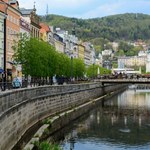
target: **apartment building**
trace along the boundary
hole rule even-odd
[[[54,35],[54,44],[56,51],[61,52],[59,53],[64,53],[65,51],[65,43],[63,42],[63,38],[58,35],[59,34],[54,33],[53,37]]]
[[[85,46],[82,45],[82,43],[79,43],[78,46],[78,58],[82,59],[83,60],[84,60],[84,56]]]
[[[6,16],[3,12],[0,12],[0,73],[2,73],[4,68],[4,20]]]
[[[20,21],[20,33],[23,35],[25,35],[29,37],[30,35],[30,23],[28,22],[21,16]]]
[[[56,34],[60,36],[63,40],[63,41],[65,44],[65,48],[64,53],[68,55],[69,57],[72,56],[74,58],[78,58],[78,38],[73,34],[69,34],[68,31],[61,30],[60,28],[56,28]]]
[[[17,0],[3,0],[3,1],[5,4],[4,8],[3,6],[3,11],[7,14],[6,23],[6,27],[5,25],[6,31],[6,54],[5,58],[6,68],[7,77],[12,76],[13,72],[14,72],[15,68],[13,65],[13,59],[14,51],[12,47],[14,44],[14,43],[18,41],[18,36],[20,32],[20,18],[21,14],[19,10],[19,4]]]
[[[84,53],[84,62],[86,66],[88,66],[95,63],[95,50],[92,44],[88,42],[84,42],[83,44],[85,48]]]
[[[121,68],[123,67],[121,66],[126,67],[141,66],[145,66],[146,65],[147,57],[145,56],[133,56],[131,57],[119,57],[118,60],[118,67]]]
[[[47,24],[41,23],[40,24],[41,27],[40,32],[40,39],[46,42],[49,42],[49,33],[51,32],[49,26]]]
[[[30,35],[35,38],[38,38],[39,40],[40,36],[40,31],[41,25],[40,27],[39,17],[36,13],[35,4],[33,9],[30,9],[20,8],[20,11],[23,19],[27,21],[29,24],[30,22]]]

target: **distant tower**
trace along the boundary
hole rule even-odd
[[[46,9],[46,14],[45,19],[47,22],[48,12],[48,3]]]
[[[46,12],[46,16],[48,16],[48,3],[47,5]]]

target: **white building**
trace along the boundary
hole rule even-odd
[[[102,66],[103,60],[101,53],[99,53],[98,57],[95,61],[95,64],[101,66]]]
[[[92,44],[88,42],[84,42],[83,45],[85,47],[84,56],[84,62],[86,66],[88,66],[92,64],[95,64],[95,58],[96,60],[95,54],[95,50]]]
[[[117,51],[118,49],[119,44],[117,42],[113,42],[111,43],[114,50]]]
[[[138,56],[147,56],[147,51],[139,51]]]
[[[150,72],[150,47],[147,52],[147,56],[146,67],[146,73],[149,72]]]
[[[106,50],[102,51],[102,56],[111,56],[112,52],[112,50],[110,49],[108,50]]]
[[[78,58],[78,46],[77,46],[79,42],[77,37],[74,35],[72,35],[68,34],[68,31],[61,30],[60,28],[56,28],[56,34],[57,34],[62,38],[64,43],[65,43],[65,51],[64,52],[69,56],[71,56],[75,58]]]
[[[118,66],[122,66],[126,67],[125,66],[129,67],[140,66],[145,66],[146,64],[146,60],[147,60],[146,56],[135,56],[127,57],[123,56],[125,57],[119,57],[118,60]],[[119,67],[121,68],[123,67]]]
[[[21,16],[20,21],[20,33],[23,35],[24,34],[28,36],[30,36],[30,22],[26,20]]]

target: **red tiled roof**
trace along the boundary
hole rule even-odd
[[[40,23],[41,28],[42,32],[43,32],[42,28],[43,29],[47,32],[50,32],[50,30],[49,26],[43,23]]]

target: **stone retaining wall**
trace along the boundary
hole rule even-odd
[[[110,85],[103,87],[98,83],[93,83],[91,84],[70,85],[56,86],[48,86],[32,88],[24,89],[20,89],[6,92],[1,94],[0,97],[0,150],[4,150],[11,149],[17,142],[26,131],[33,125],[39,121],[50,115],[58,113],[68,109],[72,107],[80,105],[90,100],[91,99],[101,96],[106,93],[108,93],[112,91],[115,91],[125,86],[121,85]]]

